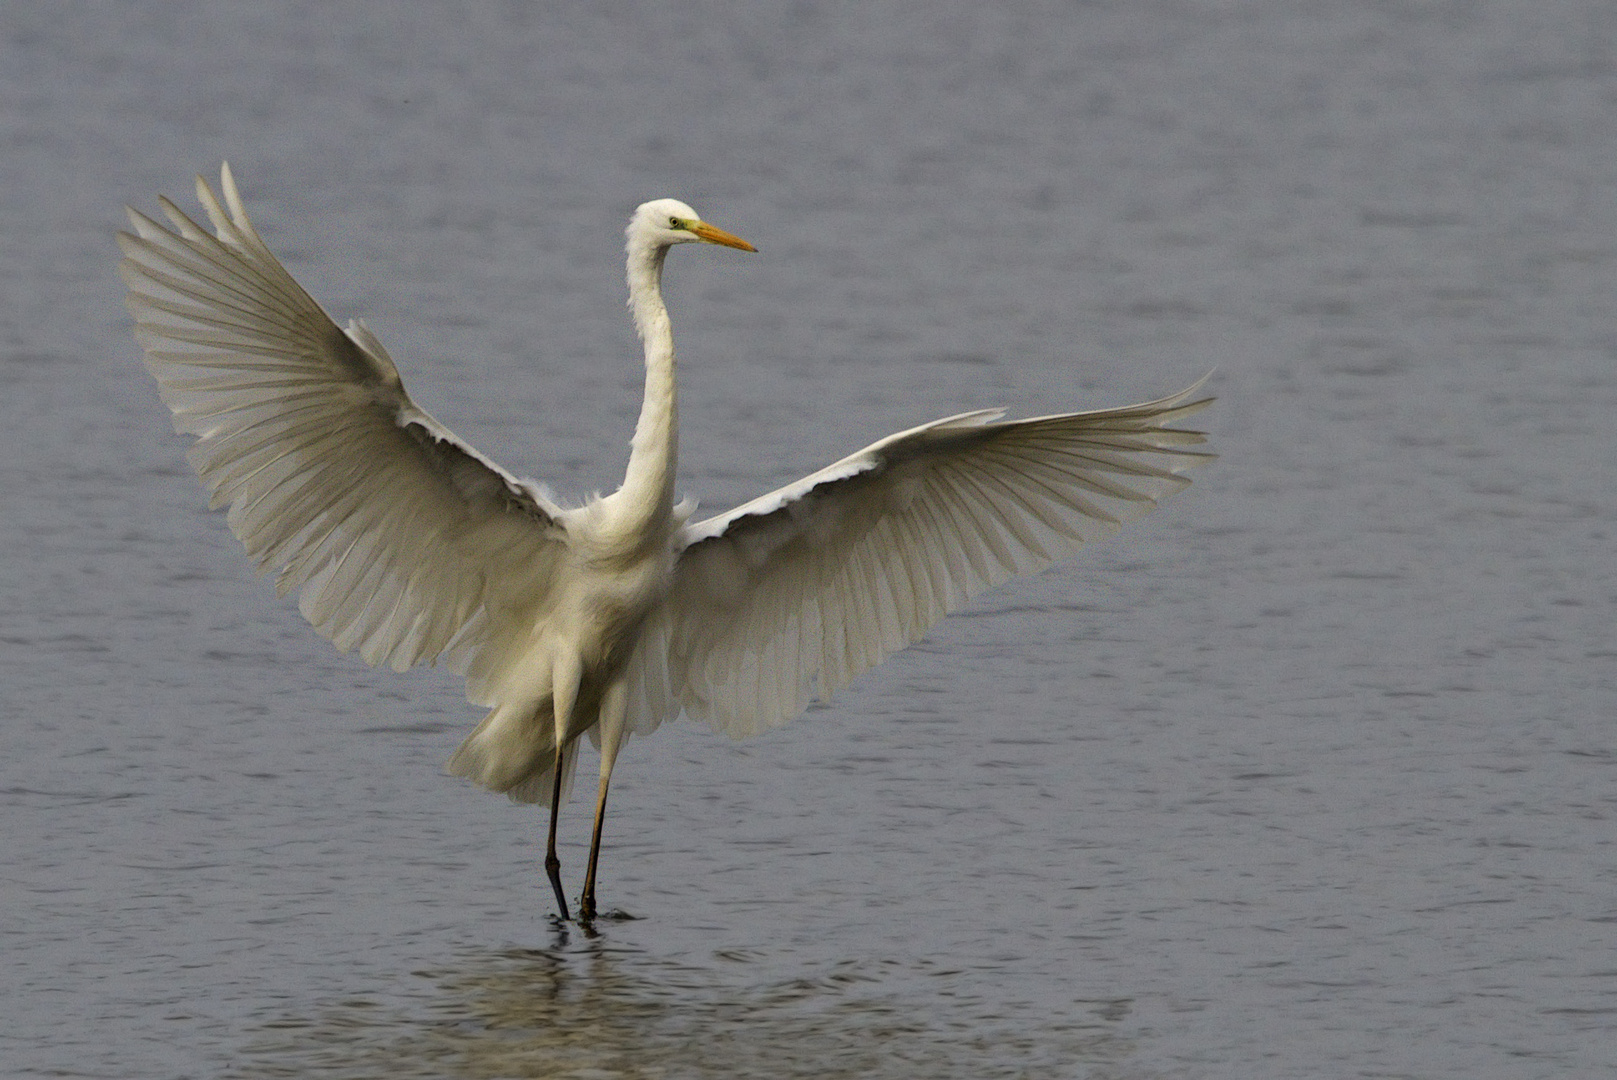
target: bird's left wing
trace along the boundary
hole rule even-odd
[[[1205,379],[1176,395],[1133,406],[1000,423],[994,410],[961,414],[890,436],[794,484],[687,528],[670,599],[669,675],[687,713],[739,738],[792,719],[816,696],[824,698],[888,655],[916,641],[944,615],[971,597],[1015,575],[1039,569],[1154,507],[1156,500],[1189,483],[1179,472],[1214,455],[1189,448],[1205,441],[1203,434],[1165,426],[1211,403],[1195,397]]]
[[[197,192],[218,235],[210,235],[166,199],[161,202],[172,229],[130,209],[135,234],[119,233],[128,300],[150,368],[180,432],[198,436],[189,457],[218,507],[229,505],[228,525],[264,569],[278,569],[281,593],[301,588],[300,609],[312,624],[343,650],[357,647],[365,660],[403,670],[452,646],[468,662],[478,649],[477,629],[496,609],[521,606],[546,592],[563,548],[559,509],[537,485],[506,473],[413,403],[381,342],[360,322],[340,329],[271,254],[248,219],[227,165],[222,172],[223,203],[199,176]]]

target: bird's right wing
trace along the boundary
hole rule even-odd
[[[528,604],[548,591],[563,546],[561,511],[537,485],[506,473],[413,403],[381,342],[360,322],[339,328],[268,250],[250,222],[226,164],[222,172],[223,204],[199,176],[197,192],[218,235],[210,235],[166,199],[161,202],[172,229],[130,209],[135,234],[119,233],[135,328],[178,431],[198,436],[189,456],[217,507],[229,505],[228,524],[263,569],[278,569],[281,593],[301,588],[300,611],[343,651],[357,647],[365,661],[401,670],[450,648],[468,662],[478,647],[477,627],[498,611]]]
[[[949,611],[1013,575],[1037,570],[1154,507],[1156,500],[1188,484],[1181,471],[1214,455],[1189,448],[1205,441],[1202,433],[1165,426],[1211,403],[1195,397],[1205,379],[1180,393],[1140,405],[1006,422],[994,411],[964,413],[890,436],[802,480],[712,519],[688,527],[670,598],[670,674],[686,712],[738,738],[795,717],[816,694],[823,699],[893,652],[914,642]]]

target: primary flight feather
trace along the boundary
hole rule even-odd
[[[130,209],[133,233],[119,233],[136,332],[178,431],[198,438],[188,456],[237,536],[284,593],[299,590],[301,613],[338,647],[397,670],[444,657],[466,675],[469,700],[491,710],[449,761],[450,771],[520,801],[551,801],[546,869],[563,919],[569,918],[555,851],[556,817],[584,733],[601,748],[599,794],[579,917],[594,919],[596,870],[610,774],[627,735],[648,733],[682,711],[738,738],[778,725],[922,635],[947,612],[1008,577],[1045,567],[1188,483],[1181,470],[1207,459],[1201,433],[1166,426],[1210,403],[1193,387],[1147,404],[1005,422],[997,410],[966,412],[892,435],[805,478],[717,517],[691,522],[691,504],[674,502],[677,417],[673,336],[659,283],[669,247],[696,240],[751,251],[750,244],[701,220],[687,204],[663,198],[638,207],[627,229],[629,305],[645,350],[646,392],[622,486],[575,509],[558,506],[538,483],[508,474],[412,402],[386,349],[361,321],[339,327],[271,254],[250,222],[227,164],[218,194],[199,176],[196,190],[214,232],[210,234],[164,198],[165,225]]]

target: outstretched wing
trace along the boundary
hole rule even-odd
[[[822,699],[891,653],[916,641],[945,614],[996,583],[1044,567],[1154,507],[1158,499],[1190,483],[1180,472],[1214,455],[1188,448],[1204,442],[1203,434],[1164,426],[1210,404],[1211,398],[1193,400],[1206,378],[1177,395],[1134,406],[1006,422],[993,410],[961,414],[890,436],[802,480],[720,516],[689,526],[672,593],[671,669],[686,712],[738,738],[795,717],[817,693]]]
[[[172,229],[130,209],[135,235],[121,232],[122,270],[139,340],[178,431],[198,436],[189,456],[217,507],[229,505],[228,525],[263,569],[277,568],[281,593],[301,588],[300,610],[317,629],[345,651],[357,647],[365,661],[402,670],[454,647],[468,660],[478,647],[476,628],[493,609],[527,603],[548,589],[564,544],[559,509],[537,486],[503,471],[413,403],[381,342],[360,322],[339,328],[269,251],[249,221],[227,164],[221,174],[224,205],[200,176],[196,190],[218,236],[211,236],[166,199],[160,201]]]

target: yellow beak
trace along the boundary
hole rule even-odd
[[[704,241],[751,252],[758,250],[752,244],[728,232],[702,221],[693,221],[687,227],[689,232]]]

